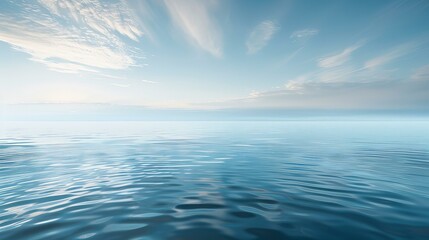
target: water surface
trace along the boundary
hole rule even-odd
[[[309,122],[146,122],[0,123],[0,239],[217,239],[429,239],[429,122]]]

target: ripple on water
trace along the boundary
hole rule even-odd
[[[310,123],[262,123],[124,123],[119,130],[110,127],[108,123],[93,125],[84,132],[80,126],[40,126],[26,130],[25,126],[13,131],[0,134],[0,239],[237,239],[429,239],[429,136],[420,130],[428,127],[427,123],[388,123],[395,128],[407,128],[400,137],[380,123]]]
[[[204,203],[206,204],[180,204],[175,207],[178,209],[184,210],[201,209],[217,209],[224,208],[226,207],[220,204],[208,203]]]

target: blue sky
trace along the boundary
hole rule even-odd
[[[429,107],[429,1],[263,1],[167,0],[163,1],[105,0],[74,1],[70,0],[42,0],[36,1],[6,0],[0,2],[0,100],[2,104],[102,104],[139,106],[157,109],[170,108],[206,110],[231,108],[244,109],[391,109],[420,111]]]

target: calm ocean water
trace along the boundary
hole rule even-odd
[[[0,123],[0,239],[14,240],[29,239],[229,239],[429,239],[429,122],[323,122],[310,121],[302,122],[152,122]]]

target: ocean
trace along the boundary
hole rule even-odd
[[[429,239],[429,121],[324,121],[196,122],[0,122],[0,240],[36,239],[199,239],[330,239]]]

